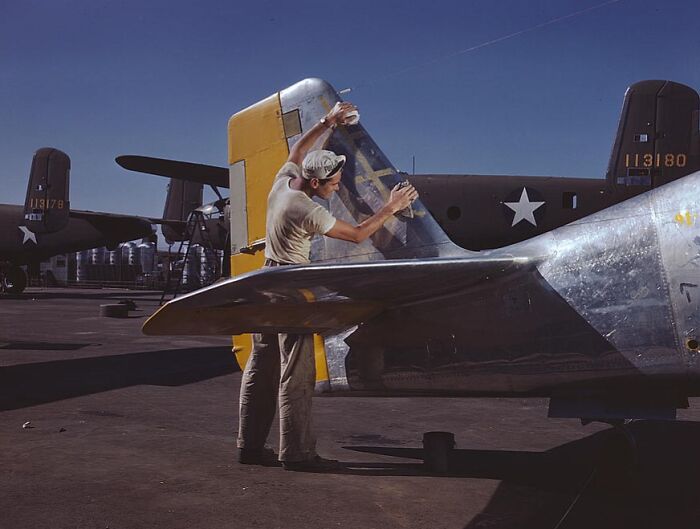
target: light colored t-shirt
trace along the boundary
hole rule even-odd
[[[314,201],[302,191],[291,189],[289,185],[291,179],[301,175],[301,169],[294,162],[287,162],[280,168],[268,197],[266,223],[266,236],[265,257],[286,264],[301,264],[308,263],[312,238],[314,234],[325,234],[334,226],[336,219],[322,206]]]

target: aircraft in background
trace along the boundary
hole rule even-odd
[[[168,193],[173,195],[173,200],[167,203],[188,205],[182,211],[178,206],[166,207],[163,218],[176,218],[186,221],[190,212],[196,211],[202,215],[207,238],[213,249],[227,251],[229,226],[228,199],[224,198],[218,188],[228,188],[228,169],[209,165],[132,155],[124,155],[116,157],[117,164],[128,170],[162,176],[169,178]],[[189,239],[194,236],[193,243],[200,243],[201,234],[188,232],[180,227],[170,227],[164,226],[163,231],[166,241],[170,244]],[[203,185],[208,185],[219,198],[215,202],[202,204]],[[181,202],[175,199],[181,195],[185,198]]]
[[[413,206],[413,215],[393,218],[370,239],[358,245],[322,237],[312,241],[312,264],[261,269],[262,251],[251,256],[243,251],[264,234],[266,197],[277,167],[281,166],[301,132],[316,123],[341,96],[327,82],[308,78],[234,115],[229,122],[232,278],[168,302],[144,324],[146,335],[235,335],[239,364],[246,364],[250,341],[240,333],[316,332],[317,390],[379,395],[526,396],[550,397],[550,416],[612,421],[634,418],[672,418],[691,396],[700,396],[700,173],[680,174],[697,163],[697,112],[697,99],[676,113],[676,100],[656,97],[650,122],[623,111],[623,132],[633,140],[616,142],[617,168],[625,168],[613,181],[640,194],[551,231],[496,250],[472,252],[453,243],[420,198]],[[340,189],[327,204],[335,217],[357,224],[380,208],[392,187],[403,178],[360,124],[336,128],[327,148],[347,156]],[[675,114],[687,124],[679,137],[673,130]],[[567,208],[547,207],[547,215]],[[518,225],[513,216],[506,224]]]
[[[55,255],[105,246],[109,249],[115,249],[120,243],[153,235],[152,224],[165,222],[174,229],[182,229],[184,223],[177,217],[168,221],[132,216],[70,209],[69,184],[71,163],[68,155],[55,148],[40,148],[34,155],[30,172],[25,205],[0,204],[0,290],[15,294],[21,293],[27,285],[27,275],[21,266],[43,261]],[[169,204],[180,198],[176,196],[167,198]],[[171,205],[172,212],[177,208]]]
[[[521,241],[576,220],[631,197],[700,169],[700,136],[698,132],[699,96],[693,88],[672,81],[648,80],[632,84],[626,92],[605,178],[581,178],[507,175],[429,174],[401,174],[419,190],[423,203],[451,239],[461,247],[472,250],[492,249]],[[219,189],[229,187],[229,169],[222,167],[143,156],[125,155],[116,158],[117,164],[129,170],[169,177],[172,182],[185,181],[194,184],[211,186],[220,199],[208,207],[219,212],[212,226],[223,249],[228,233],[225,201]]]
[[[613,143],[605,179],[529,176],[423,174],[406,176],[420,193],[421,199],[455,244],[471,250],[492,249],[515,243],[546,232],[691,173],[700,170],[700,139],[698,117],[700,110],[700,100],[695,89],[672,81],[648,80],[630,85],[625,94],[617,132]]]

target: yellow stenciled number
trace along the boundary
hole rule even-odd
[[[683,213],[684,212],[680,212],[675,215],[674,219],[679,225],[683,225],[692,226],[695,222],[698,216],[696,213],[687,212]]]
[[[625,167],[630,167],[632,161],[633,163],[632,167],[639,167],[640,161],[641,161],[643,167],[661,167],[662,165],[666,167],[685,167],[687,163],[687,155],[683,153],[676,154],[670,153],[665,154],[657,153],[655,155],[651,153],[641,154],[634,154],[633,160],[630,153],[625,153]]]

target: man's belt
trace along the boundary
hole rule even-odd
[[[289,263],[282,263],[269,258],[266,258],[264,262],[263,266],[269,267],[284,266],[291,264]]]

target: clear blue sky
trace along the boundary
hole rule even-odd
[[[124,171],[112,160],[119,154],[143,154],[226,166],[226,126],[229,115],[305,77],[323,77],[339,89],[355,87],[345,98],[359,105],[364,125],[399,169],[411,171],[411,155],[416,157],[417,172],[603,176],[625,88],[639,79],[671,79],[700,89],[700,2],[696,0],[618,0],[598,8],[605,0],[519,0],[299,2],[265,1],[0,0],[0,170],[2,203],[23,203],[31,157],[38,147],[55,146],[72,156],[71,200],[74,208],[161,216],[166,179]],[[471,51],[462,51],[513,34],[517,35]]]

